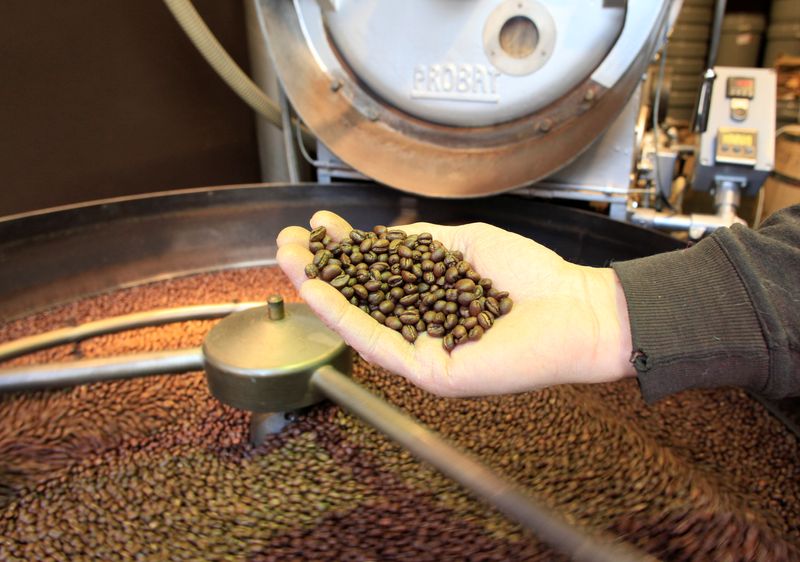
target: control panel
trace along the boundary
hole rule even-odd
[[[757,135],[757,131],[753,129],[735,128],[729,128],[725,127],[718,130],[716,152],[715,159],[717,163],[732,164],[751,166],[756,166]]]
[[[732,76],[727,79],[726,86],[726,96],[730,101],[730,116],[735,121],[744,121],[747,117],[751,100],[755,95],[755,80],[753,77],[737,76]]]
[[[755,195],[773,167],[776,111],[776,77],[773,69],[741,67],[714,67],[715,78],[711,91],[706,130],[698,138],[698,160],[692,180],[692,188],[699,191],[713,190],[721,177],[727,180],[733,179],[742,185],[745,193],[750,196]]]

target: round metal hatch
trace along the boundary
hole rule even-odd
[[[352,369],[352,352],[342,339],[322,323],[305,304],[298,303],[280,304],[281,314],[276,314],[276,300],[268,305],[232,314],[221,321],[208,333],[203,344],[204,366],[210,391],[220,401],[236,408],[256,412],[277,412],[295,410],[321,401],[324,397],[310,385],[310,377],[319,367],[330,364],[348,375]]]
[[[541,107],[518,108],[492,119],[480,117],[480,110],[464,110],[458,120],[471,126],[454,126],[437,106],[437,100],[418,100],[417,110],[379,90],[380,57],[372,64],[368,55],[357,56],[335,42],[336,10],[359,10],[367,28],[380,21],[373,11],[395,5],[374,0],[297,1],[265,0],[256,5],[276,71],[291,102],[307,125],[336,156],[368,177],[403,190],[435,197],[471,197],[497,193],[525,185],[550,175],[573,160],[610,126],[634,91],[653,54],[669,16],[670,0],[657,0],[653,2],[591,1],[591,6],[601,5],[611,13],[624,12],[624,25],[609,50],[571,87]],[[557,15],[561,9],[579,10],[583,4],[537,0],[557,22],[563,20]],[[473,6],[501,6],[505,2],[445,2],[431,0],[431,6],[447,5],[469,12]],[[403,42],[402,32],[391,47],[402,50],[418,40],[424,51],[426,37],[415,37],[412,26],[403,28],[410,36]],[[540,34],[532,52],[535,56],[544,42],[540,16],[528,14]],[[542,67],[523,79],[541,77],[547,68],[560,69],[551,56]],[[376,69],[373,76],[355,66],[368,64]],[[503,80],[515,78],[508,69],[501,71]],[[402,79],[413,85],[414,76],[408,76],[405,68]],[[555,28],[556,50],[561,29]],[[560,68],[562,76],[570,76],[568,69]],[[487,58],[481,43],[479,56]],[[582,53],[590,61],[593,51]],[[362,45],[360,53],[370,53]]]

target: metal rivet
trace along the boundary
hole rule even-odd
[[[285,314],[284,303],[283,298],[279,295],[271,295],[268,300],[268,312],[270,320],[280,320],[284,318]]]
[[[553,124],[551,120],[549,119],[544,119],[539,123],[538,127],[539,131],[545,133],[551,130]]]

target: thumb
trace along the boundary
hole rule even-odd
[[[308,280],[301,285],[300,292],[301,296],[327,326],[336,332],[367,361],[377,363],[398,374],[405,376],[414,373],[415,361],[413,346],[404,339],[400,333],[380,324],[365,312],[349,303],[345,297],[333,287],[320,280]]]

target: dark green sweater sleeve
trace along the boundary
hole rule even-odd
[[[651,402],[684,389],[701,387],[738,386],[775,398],[800,394],[800,204],[774,214],[756,231],[737,225],[717,231],[691,248],[613,264],[626,296],[633,341],[632,358],[645,400]]]

